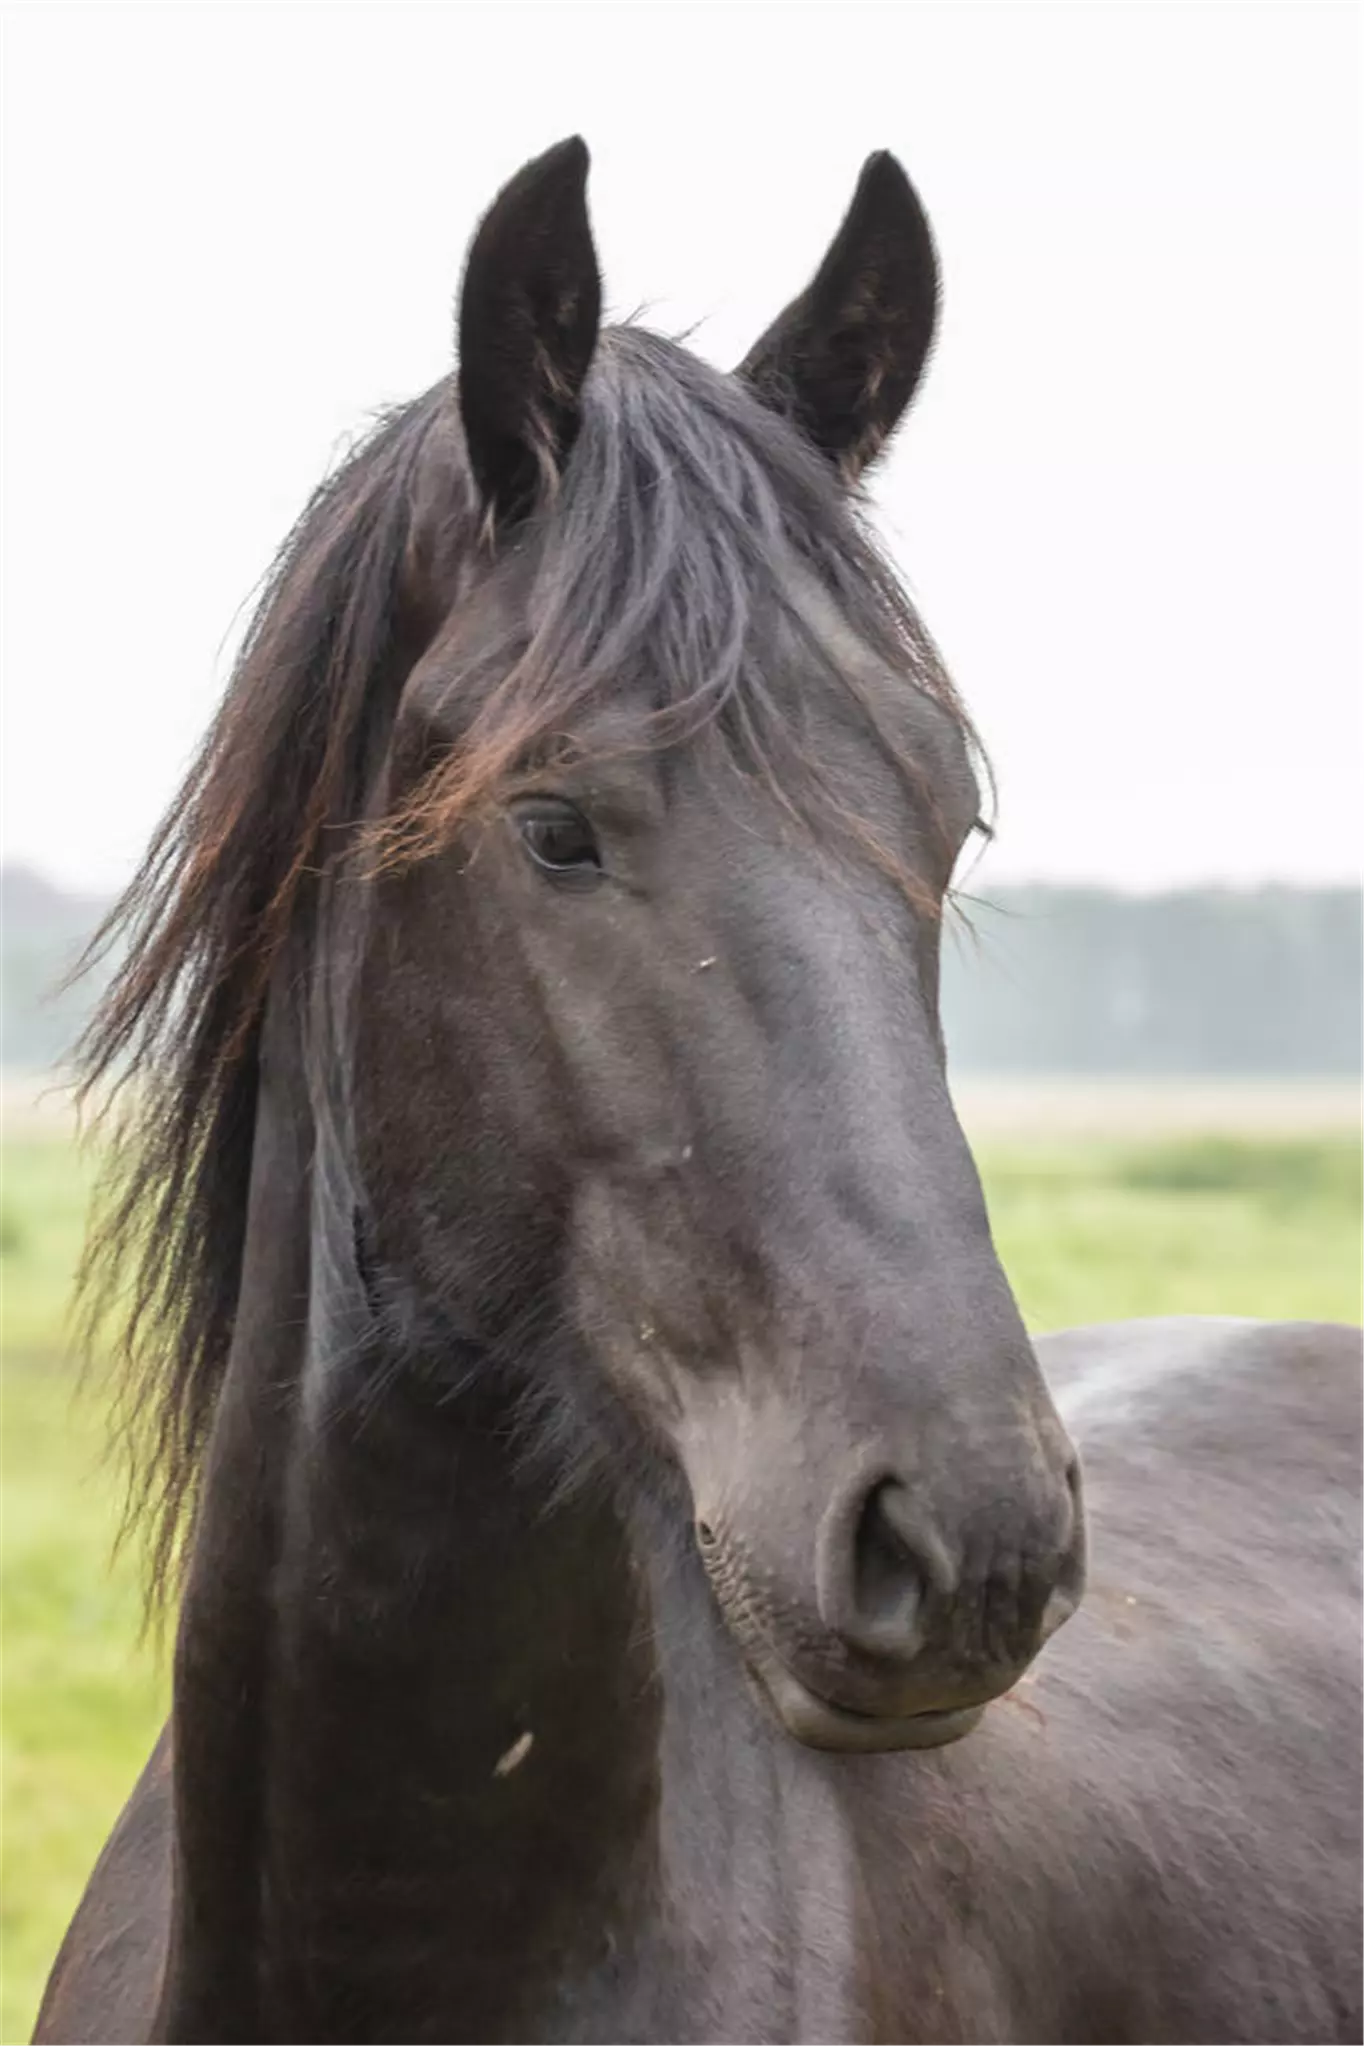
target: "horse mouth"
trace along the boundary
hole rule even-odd
[[[868,1753],[927,1749],[947,1745],[973,1731],[984,1714],[984,1704],[898,1716],[868,1714],[829,1701],[813,1691],[773,1656],[749,1665],[758,1690],[784,1730],[803,1745],[832,1753]]]

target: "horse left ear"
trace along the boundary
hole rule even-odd
[[[788,416],[851,481],[876,457],[903,416],[921,378],[935,333],[938,299],[938,266],[927,218],[911,183],[894,155],[879,151],[865,163],[849,210],[813,282],[782,314],[746,357],[738,372],[770,407]]]
[[[479,493],[499,524],[522,517],[554,486],[578,431],[580,395],[597,342],[602,291],[586,206],[587,146],[575,135],[525,165],[499,194],[475,235],[466,264],[459,306],[459,397],[470,462]]]

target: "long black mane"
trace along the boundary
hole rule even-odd
[[[80,1281],[91,1342],[115,1304],[123,1320],[116,1353],[121,1417],[133,1470],[126,1525],[149,1523],[153,1593],[170,1583],[228,1357],[240,1280],[257,1093],[259,1036],[272,969],[306,892],[363,806],[365,766],[390,725],[406,673],[440,624],[452,580],[486,554],[449,379],[384,421],[315,495],[278,557],[217,718],[139,871],[94,944],[124,947],[122,964],[81,1045],[83,1089],[123,1106]],[[771,631],[782,624],[810,640],[812,627],[793,595],[792,568],[816,583],[865,643],[968,726],[943,668],[896,578],[828,464],[744,387],[667,341],[630,327],[605,330],[584,392],[581,430],[559,488],[515,542],[526,568],[524,612],[507,644],[488,643],[458,680],[464,738],[387,825],[384,858],[429,854],[539,746],[556,742],[598,695],[628,678],[647,706],[659,744],[720,733],[796,814],[822,820],[878,857],[847,793],[828,786],[770,667]],[[913,760],[896,759],[923,801]]]

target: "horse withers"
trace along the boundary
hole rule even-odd
[[[820,271],[731,376],[637,327],[604,327],[578,140],[524,167],[477,230],[460,294],[458,373],[388,421],[319,492],[286,546],[210,738],[120,912],[131,943],[87,1044],[90,1077],[128,1076],[132,1108],[89,1278],[129,1289],[123,1380],[160,1586],[181,1570],[172,1718],[99,1862],[51,1977],[41,2040],[1344,2040],[1359,2036],[1359,1338],[1342,1328],[1183,1321],[1084,1330],[1029,1343],[993,1249],[978,1181],[946,1089],[936,981],[943,903],[981,806],[969,724],[926,634],[862,521],[857,482],[910,403],[934,336],[938,272],[923,210],[894,158],[873,156]]]

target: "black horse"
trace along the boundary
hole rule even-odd
[[[1359,2038],[1358,1338],[1343,1328],[1188,1321],[1081,1331],[1030,1345],[994,1253],[977,1178],[947,1095],[937,1001],[940,910],[980,806],[968,726],[929,641],[860,522],[854,484],[911,399],[935,330],[936,266],[924,213],[895,160],[873,156],[820,272],[731,377],[636,328],[602,328],[579,140],[525,167],[481,225],[462,286],[458,375],[391,419],[318,494],[290,541],[203,753],[120,913],[130,948],[88,1045],[91,1076],[127,1075],[134,1114],[90,1277],[132,1287],[124,1379],[162,1588],[184,1559],[172,1719],[100,1860],[56,1966],[38,2026],[42,2040],[1345,2040]],[[1096,1562],[1084,1610],[1034,1670],[1033,1657],[1081,1600],[1086,1530],[1075,1454],[1040,1367],[1083,1449]]]

